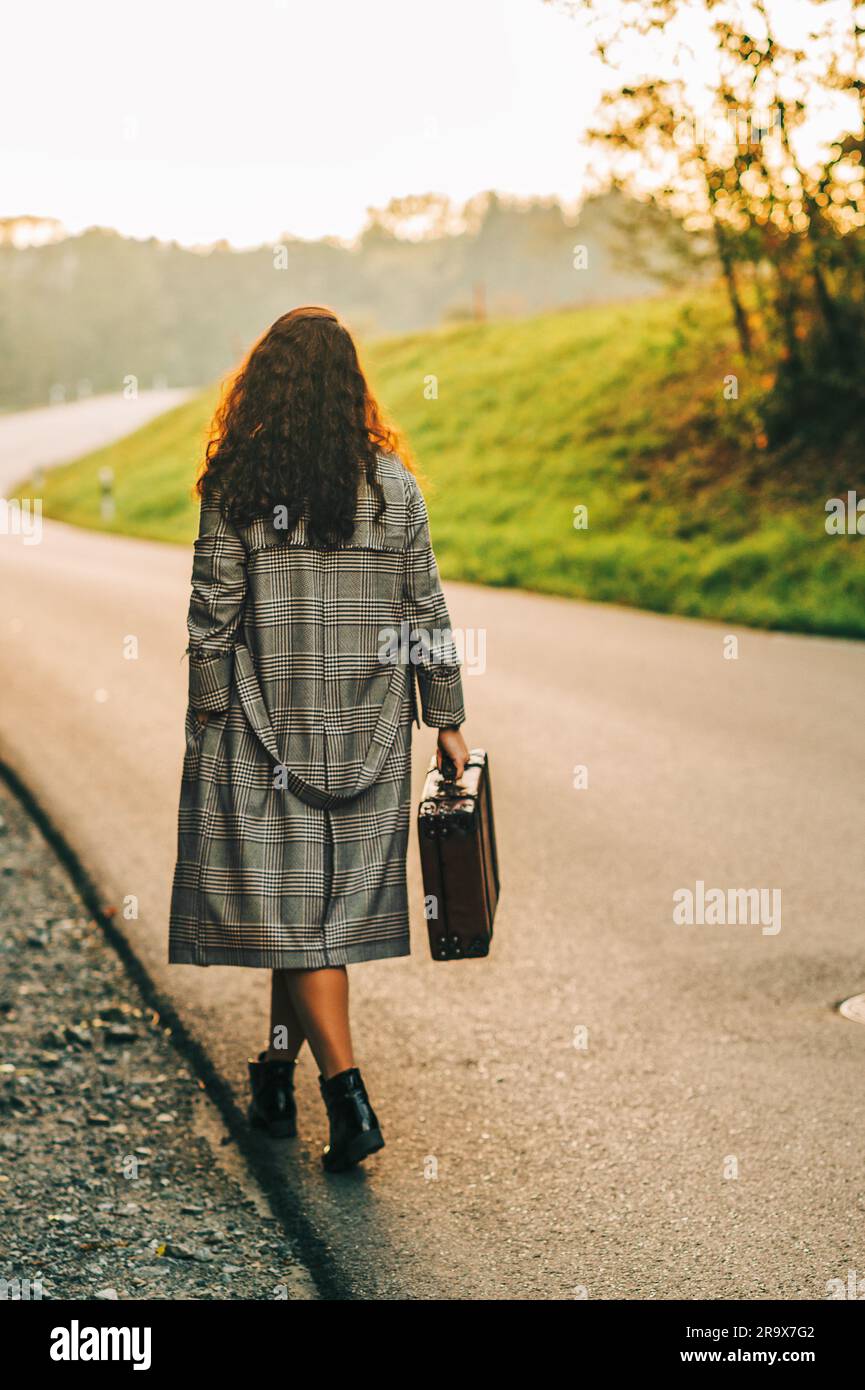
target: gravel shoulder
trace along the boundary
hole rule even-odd
[[[157,1015],[146,1005],[98,923],[94,921],[55,854],[4,781],[0,780],[0,1279],[0,1298],[159,1300],[259,1300],[316,1298],[315,1288],[204,1090]]]

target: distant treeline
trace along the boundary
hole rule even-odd
[[[201,251],[155,240],[138,241],[98,227],[72,238],[55,232],[43,244],[17,245],[15,235],[39,219],[7,219],[0,226],[0,408],[7,410],[121,388],[125,378],[135,377],[140,385],[202,386],[223,374],[276,316],[297,304],[321,302],[335,308],[362,337],[424,329],[452,319],[517,315],[650,293],[679,261],[680,229],[671,217],[667,228],[652,222],[648,257],[642,207],[614,191],[586,202],[577,222],[569,221],[556,201],[515,202],[487,193],[472,201],[460,232],[449,230],[436,194],[426,198],[434,215],[420,239],[407,239],[404,228],[416,222],[426,199],[402,200],[373,215],[357,244],[349,248],[327,239],[311,242],[285,237],[281,242],[241,253],[221,244]]]

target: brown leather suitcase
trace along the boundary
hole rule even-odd
[[[454,765],[445,757],[443,773],[438,771],[435,757],[431,760],[418,813],[419,844],[431,954],[434,960],[452,960],[488,956],[493,932],[493,922],[499,894],[499,880],[488,756],[483,749],[472,749],[462,779],[453,781]]]

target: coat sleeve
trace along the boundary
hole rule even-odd
[[[460,669],[449,616],[441,587],[437,565],[431,542],[426,504],[413,475],[407,473],[408,487],[408,538],[406,559],[405,614],[409,627],[412,663],[418,679],[423,720],[428,727],[438,728],[461,725],[465,719]]]
[[[198,538],[195,543],[191,595],[187,624],[189,636],[189,703],[194,711],[222,713],[229,709],[233,678],[233,655],[237,634],[242,620],[247,587],[246,550],[238,533],[220,510],[217,496],[202,500]]]

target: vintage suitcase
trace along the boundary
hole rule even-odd
[[[439,773],[434,756],[429,767],[418,814],[419,842],[430,946],[433,960],[451,960],[488,956],[493,930],[493,921],[499,894],[499,878],[488,758],[484,750],[472,749],[462,779],[453,781],[454,767],[448,758],[443,759],[443,771]]]

